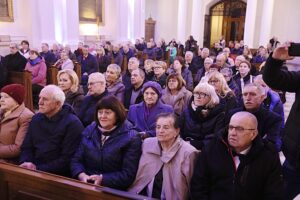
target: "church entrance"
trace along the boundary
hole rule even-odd
[[[223,35],[225,39],[227,44],[230,40],[234,41],[237,40],[239,41],[243,39],[244,35],[244,31],[246,11],[246,3],[242,1],[238,0],[223,0],[213,5],[210,9],[210,14],[205,16],[204,37],[204,46],[211,47],[215,42],[219,41],[220,37]]]

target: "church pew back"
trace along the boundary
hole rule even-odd
[[[64,200],[68,199],[79,200],[96,200],[100,199],[107,200],[130,199],[148,199],[146,197],[112,189],[93,185],[80,182],[76,180],[71,179],[55,175],[42,172],[33,171],[25,169],[9,164],[4,163],[0,163],[0,189],[1,199],[6,200],[12,199],[33,200],[51,200],[49,199],[58,200]]]
[[[25,106],[31,110],[33,110],[33,106],[32,89],[32,76],[30,72],[26,71],[22,72],[9,72],[8,77],[8,83],[17,83],[22,84],[25,88],[25,98],[24,102]]]

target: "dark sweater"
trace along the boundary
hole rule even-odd
[[[3,61],[2,62],[4,66],[9,71],[16,71],[20,72],[24,70],[27,62],[26,58],[22,56],[18,51],[16,54],[10,54],[4,57]]]

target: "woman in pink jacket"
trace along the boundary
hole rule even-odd
[[[37,50],[30,50],[29,55],[30,56],[26,65],[25,70],[31,72],[32,76],[32,82],[33,102],[35,109],[38,105],[39,95],[40,92],[46,84],[46,81],[47,67],[43,58],[39,53]]]

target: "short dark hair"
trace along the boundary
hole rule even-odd
[[[22,42],[21,40],[21,44],[25,43],[26,44],[29,46],[29,42],[27,40],[23,40]]]
[[[172,118],[174,123],[173,125],[175,129],[176,127],[176,129],[180,128],[179,125],[179,118],[176,114],[172,113],[162,113],[158,114],[156,118],[156,122],[159,120],[157,119],[164,118]]]
[[[183,66],[181,67],[185,67],[185,62],[184,58],[180,56],[176,56],[173,62],[174,64],[174,61],[178,60],[177,61]]]
[[[116,125],[119,125],[123,123],[126,119],[126,111],[124,106],[115,96],[111,95],[104,97],[97,103],[94,115],[95,122],[100,126],[100,124],[98,118],[98,111],[101,109],[109,109],[113,111],[116,115]]]

